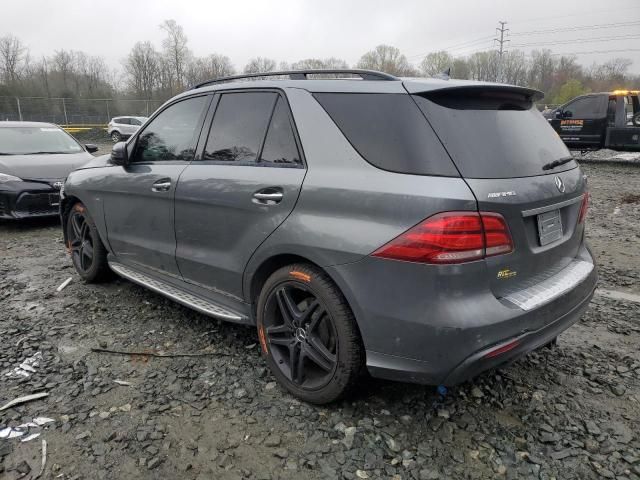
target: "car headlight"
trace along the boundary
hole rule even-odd
[[[4,174],[0,173],[0,183],[13,182],[20,182],[23,180],[20,178],[12,175]]]

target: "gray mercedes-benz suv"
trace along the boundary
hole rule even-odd
[[[350,70],[282,72],[228,78],[204,83],[166,102],[128,142],[115,144],[112,152],[71,173],[65,184],[61,208],[65,239],[76,269],[87,282],[104,280],[109,270],[206,314],[229,321],[256,326],[262,352],[276,379],[297,397],[316,404],[333,401],[354,385],[365,367],[375,377],[438,385],[453,385],[550,342],[579,318],[591,300],[597,279],[595,263],[583,236],[589,197],[585,177],[560,139],[533,105],[541,92],[521,87],[465,81],[396,78],[379,72]]]

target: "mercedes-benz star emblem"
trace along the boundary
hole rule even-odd
[[[60,190],[63,185],[63,182],[59,181],[55,182],[52,185],[54,189]]]
[[[564,183],[560,177],[556,176],[554,180],[557,188],[561,193],[564,193],[566,189]]]

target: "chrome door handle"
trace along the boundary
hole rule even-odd
[[[275,189],[267,189],[260,191],[253,193],[253,202],[258,204],[267,205],[273,205],[281,202],[284,196],[283,192],[279,191]]]
[[[272,200],[277,201],[282,200],[283,196],[283,193],[256,193],[252,196],[257,199],[260,200]]]
[[[168,179],[161,179],[163,180],[156,181],[152,186],[151,190],[154,192],[164,192],[169,190],[171,186],[171,181]]]

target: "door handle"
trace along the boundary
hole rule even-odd
[[[169,190],[171,186],[171,180],[169,179],[163,179],[156,181],[152,186],[151,190],[154,192],[165,192]]]
[[[253,193],[253,202],[258,204],[269,205],[273,205],[281,202],[284,196],[283,192],[276,188],[269,188]]]

